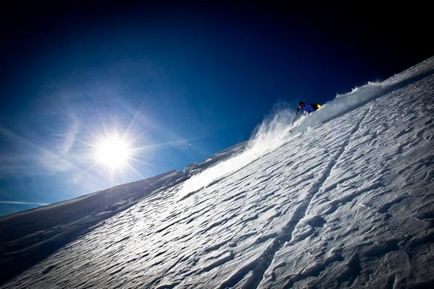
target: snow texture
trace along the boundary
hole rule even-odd
[[[129,205],[111,215],[59,250],[6,283],[0,288],[413,288],[434,288],[434,73],[433,57],[381,83],[371,83],[340,96],[310,116],[301,118],[294,126],[290,126],[292,118],[280,113],[258,129],[253,140],[230,149],[200,164],[193,165],[180,172],[174,172],[164,177],[164,185],[156,185],[151,193],[135,198]],[[6,267],[7,245],[18,243],[21,250],[29,250],[36,241],[24,243],[17,237],[1,243],[1,259]],[[0,225],[7,229],[10,220],[1,220]],[[44,236],[49,229],[42,229],[36,233]]]

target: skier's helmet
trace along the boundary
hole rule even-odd
[[[299,108],[303,108],[305,105],[303,101],[299,101]]]

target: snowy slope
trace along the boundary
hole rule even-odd
[[[183,172],[188,177],[193,172],[200,172],[186,181],[170,185],[109,218],[92,230],[7,283],[1,288],[258,288],[434,288],[434,169],[434,57],[382,83],[371,84],[339,97],[319,111],[299,121],[296,127],[285,129],[282,137],[273,138],[267,147],[267,139],[248,145],[242,153],[207,169],[212,164],[199,166],[200,170]]]
[[[74,199],[13,214],[0,218],[0,268],[0,285],[8,280],[42,260],[60,248],[89,231],[96,225],[135,204],[140,200],[176,184],[186,180],[190,175],[199,173],[207,167],[215,163],[226,159],[242,150],[246,144],[242,143],[216,154],[210,158],[198,164],[192,164],[183,171],[172,171],[143,180],[106,189]]]

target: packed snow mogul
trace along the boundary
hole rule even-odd
[[[300,112],[301,112],[304,114],[309,114],[319,109],[322,106],[318,103],[304,103],[303,101],[299,101],[298,110],[297,108],[297,113]]]

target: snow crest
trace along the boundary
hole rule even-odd
[[[296,114],[294,110],[287,108],[276,108],[255,130],[243,151],[226,160],[222,161],[198,174],[193,176],[185,182],[179,193],[181,199],[193,192],[201,189],[243,168],[257,159],[281,146],[288,141],[291,135],[291,131]]]

